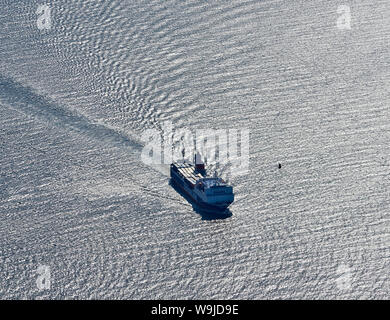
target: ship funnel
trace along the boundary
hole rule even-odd
[[[198,151],[195,155],[194,160],[195,165],[195,169],[200,172],[205,171],[205,166],[201,158],[201,156]]]

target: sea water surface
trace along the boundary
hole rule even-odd
[[[355,0],[346,2],[351,14],[351,29],[338,28],[340,1],[136,0],[50,0],[50,29],[38,28],[41,1],[0,1],[0,299],[388,299],[390,292],[390,14],[390,1]],[[218,219],[199,213],[169,185],[167,174],[141,162],[142,134],[149,129],[159,129],[168,120],[176,129],[248,129],[250,133],[250,167],[246,174],[229,176],[229,165],[220,174],[229,177],[236,194],[230,217]]]

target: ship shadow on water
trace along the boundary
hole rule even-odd
[[[172,188],[184,198],[186,199],[188,203],[192,206],[193,210],[197,213],[202,217],[202,220],[222,220],[228,218],[232,216],[232,212],[228,209],[227,208],[224,212],[220,212],[216,213],[216,212],[212,210],[208,210],[197,205],[191,197],[183,191],[170,179],[169,184]]]

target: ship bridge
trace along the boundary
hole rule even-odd
[[[215,187],[226,187],[227,185],[221,178],[209,177],[207,178],[203,178],[199,180],[199,183],[201,183],[204,185],[205,189],[207,189]]]

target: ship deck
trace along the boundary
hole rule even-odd
[[[198,180],[205,177],[201,174],[195,171],[195,169],[193,165],[188,163],[175,163],[173,164],[177,169],[178,173],[192,184],[195,185],[197,180]]]

